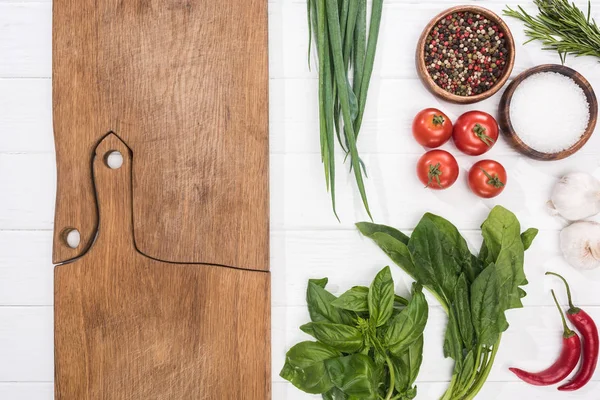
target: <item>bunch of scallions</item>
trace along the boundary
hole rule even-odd
[[[324,165],[327,190],[330,192],[333,210],[337,218],[335,190],[335,140],[339,143],[350,163],[350,171],[353,171],[363,204],[370,218],[371,216],[363,179],[366,174],[365,166],[359,156],[357,145],[357,139],[362,123],[370,80],[372,73],[384,0],[373,0],[367,40],[367,0],[307,0],[309,28],[309,65],[313,34],[315,39],[318,59],[320,140],[322,160]]]
[[[557,51],[564,64],[567,55],[600,57],[600,29],[591,15],[591,5],[589,1],[586,14],[574,4],[566,0],[534,0],[534,4],[538,7],[540,13],[536,16],[531,16],[520,5],[516,11],[509,7],[504,11],[505,15],[516,18],[524,22],[526,27],[525,33],[531,39],[527,42],[538,40],[544,45],[544,49]]]

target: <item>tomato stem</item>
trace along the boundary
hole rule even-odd
[[[501,181],[498,175],[497,174],[493,176],[486,171],[482,168],[480,168],[481,170],[485,175],[488,179],[487,183],[495,187],[496,188],[500,188],[506,185],[505,184],[505,183]]]
[[[428,180],[428,184],[427,182],[426,188],[430,186],[433,180],[434,178],[441,189],[443,186],[441,183],[440,177],[442,174],[441,168],[441,164],[437,163],[436,165],[429,165]]]
[[[488,130],[478,123],[474,126],[473,131],[477,137],[489,147],[491,147],[495,142],[493,139],[486,135],[486,131]]]
[[[445,121],[445,120],[442,115],[435,115],[434,113],[433,119],[432,121],[435,126],[442,125]]]

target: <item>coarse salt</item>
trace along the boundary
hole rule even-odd
[[[571,78],[562,74],[553,72],[542,72],[534,74],[522,81],[513,94],[510,107],[510,117],[513,128],[517,135],[526,145],[539,152],[553,154],[567,149],[574,145],[584,134],[590,120],[589,105],[583,89]]]

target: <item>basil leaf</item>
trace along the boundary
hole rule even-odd
[[[395,371],[395,388],[400,393],[408,392],[412,387],[417,378],[423,359],[423,348],[424,340],[422,334],[408,349],[408,350],[399,357],[394,357],[392,359]]]
[[[394,302],[393,307],[397,309],[402,309],[408,305],[409,301],[406,299],[398,295],[394,295]]]
[[[466,349],[469,350],[473,347],[475,338],[474,328],[473,326],[471,314],[468,283],[464,274],[461,274],[455,287],[454,300],[454,308],[461,336]]]
[[[471,310],[473,323],[479,344],[490,346],[494,345],[498,339],[499,334],[498,323],[501,312],[499,307],[500,295],[500,288],[499,279],[496,266],[492,263],[483,271],[473,283],[471,287]]]
[[[300,327],[301,330],[308,334],[313,335],[316,339],[325,344],[345,353],[353,353],[359,351],[363,345],[364,340],[361,331],[354,327],[341,324],[337,324],[325,322],[311,322]]]
[[[327,372],[324,361],[341,356],[340,352],[332,348],[321,343],[308,341],[299,343],[291,348],[286,355],[286,361],[279,375],[301,390],[308,393],[317,394],[324,393],[335,387]]]
[[[389,322],[388,327],[385,331],[383,341],[393,355],[400,357],[423,333],[428,317],[428,307],[426,299],[422,292],[422,286],[416,283],[413,286],[413,295],[407,307],[403,310]]]
[[[336,308],[330,304],[337,298],[313,280],[310,280],[308,284],[306,301],[307,299],[308,308],[311,319],[314,322],[328,322],[344,324],[352,324],[353,320],[352,315],[347,311]]]
[[[348,398],[341,390],[336,387],[335,387],[326,393],[322,394],[322,396],[323,400],[347,400]]]
[[[376,328],[385,324],[391,316],[393,311],[394,295],[394,286],[389,266],[387,266],[379,272],[374,279],[370,287],[368,294],[368,304],[369,318]]]
[[[524,249],[525,251],[529,249],[532,244],[533,241],[539,232],[539,230],[535,228],[530,228],[521,234],[521,239],[523,243]]]
[[[309,283],[313,283],[323,288],[325,288],[328,282],[328,278],[326,276],[325,278],[317,279],[309,279]]]
[[[325,361],[325,366],[330,377],[335,386],[347,395],[367,400],[372,400],[377,399],[377,394],[378,378],[375,365],[369,357],[361,354],[355,354],[353,355],[331,359]]]
[[[365,287],[366,291],[359,287],[354,287],[344,293],[339,297],[331,303],[335,307],[346,310],[357,312],[365,312],[369,311],[368,302],[368,293],[369,289]]]

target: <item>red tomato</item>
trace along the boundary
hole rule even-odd
[[[460,116],[455,123],[453,130],[453,137],[456,147],[465,154],[472,155],[480,155],[488,151],[494,145],[498,138],[499,129],[496,120],[489,114],[479,111],[470,111]]]
[[[507,174],[505,168],[498,162],[491,160],[483,160],[474,164],[469,173],[468,180],[471,190],[477,195],[484,198],[491,198],[500,194],[504,189],[507,182]]]
[[[455,183],[459,174],[459,168],[455,158],[449,152],[442,150],[433,150],[424,154],[419,160],[417,164],[417,175],[423,184],[432,189],[439,190],[446,189]]]
[[[423,146],[431,148],[439,147],[448,141],[452,135],[452,122],[446,115],[439,110],[434,108],[428,108],[419,112],[416,116],[413,121],[412,129],[413,135],[416,141]]]

